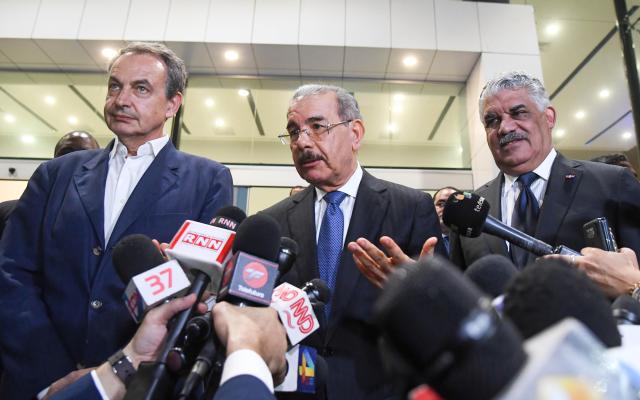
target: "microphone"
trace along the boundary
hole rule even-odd
[[[328,366],[325,359],[317,353],[316,349],[312,347],[303,345],[296,345],[286,353],[286,359],[289,366],[296,366],[293,368],[289,368],[283,382],[275,388],[275,392],[278,392],[278,398],[283,400],[288,399],[299,399],[304,398],[325,399],[326,378],[328,373]]]
[[[237,225],[237,220],[244,216],[244,212],[236,207],[231,206],[220,209],[211,222],[217,226],[202,224],[192,221],[186,221],[174,237],[166,254],[181,260],[190,270],[193,277],[192,284],[186,295],[194,293],[199,300],[212,279],[219,279],[220,261],[226,258],[235,237],[235,232],[231,230]],[[125,399],[156,399],[165,396],[171,380],[167,366],[169,355],[175,348],[190,317],[197,309],[198,301],[192,307],[175,315],[169,323],[167,336],[159,350],[156,362],[148,368],[143,368],[144,373],[138,373],[131,384],[133,388],[127,391]]]
[[[613,302],[611,306],[613,318],[615,319],[618,325],[640,325],[640,303],[629,295],[621,295]]]
[[[319,278],[315,278],[310,281],[304,284],[302,288],[301,288],[308,296],[314,311],[318,311],[322,312],[322,307],[329,301],[330,297],[330,290],[325,282]]]
[[[486,199],[474,193],[464,192],[454,192],[447,201],[443,213],[443,222],[456,233],[468,237],[477,237],[482,232],[499,237],[538,256],[551,254],[574,255],[579,257],[580,253],[562,245],[555,248],[548,244],[513,228],[488,215],[490,206]]]
[[[488,299],[447,260],[436,255],[397,268],[390,274],[387,282],[374,307],[374,321],[382,333],[382,355],[396,376],[402,377],[409,388],[420,382],[426,383],[446,399],[492,399],[506,386],[525,363],[526,357],[519,334],[508,321],[500,320],[490,306]]]
[[[506,257],[496,254],[491,254],[482,257],[474,262],[465,270],[464,275],[475,284],[481,290],[492,298],[496,298],[504,293],[507,285],[519,272],[512,262]]]
[[[288,237],[281,237],[281,242],[279,251],[278,256],[278,276],[277,281],[279,284],[282,278],[286,273],[290,271],[297,256],[298,252],[298,245],[296,241]]]
[[[552,325],[568,317],[575,318],[587,327],[609,348],[621,345],[620,335],[612,314],[609,301],[597,286],[583,273],[561,260],[543,258],[538,260],[532,266],[521,271],[508,286],[505,293],[503,312],[516,326],[526,339],[548,328]]]
[[[182,266],[192,272],[199,271],[208,275],[212,287],[218,289],[223,263],[229,258],[236,234],[235,230],[246,217],[244,211],[234,206],[228,206],[220,209],[215,217],[207,224],[189,220],[185,221],[173,238],[165,252],[172,259],[178,260]]]
[[[133,234],[122,238],[114,247],[112,255],[113,264],[120,279],[127,284],[123,297],[126,306],[130,314],[136,323],[140,323],[148,310],[168,299],[179,295],[190,286],[190,282],[179,264],[175,261],[165,262],[159,250],[147,236],[140,234]]]
[[[225,264],[216,302],[225,301],[238,306],[269,306],[278,270],[278,255],[280,251],[280,228],[275,218],[262,214],[257,214],[247,218],[238,226],[236,238],[233,244],[233,255]],[[206,375],[214,363],[217,353],[216,337],[205,344],[188,376],[178,398],[187,398],[194,388]]]
[[[278,273],[278,256],[280,249],[280,229],[276,220],[272,217],[265,214],[257,214],[246,219],[238,228],[237,236],[233,246],[233,257],[225,263],[219,291],[217,301],[225,301],[237,305],[262,306],[270,306],[274,284]]]

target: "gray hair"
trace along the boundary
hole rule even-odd
[[[487,83],[484,87],[480,95],[479,102],[479,110],[481,120],[482,118],[482,111],[487,98],[495,95],[502,90],[513,90],[526,89],[531,99],[538,107],[540,112],[551,105],[551,103],[544,87],[540,80],[532,76],[525,72],[519,71],[510,71],[499,75]]]
[[[338,106],[338,115],[343,120],[347,120],[362,119],[358,104],[352,93],[349,92],[343,88],[337,86],[321,84],[307,84],[297,88],[291,100],[294,101],[307,96],[332,92],[336,95]]]
[[[119,50],[118,56],[113,59],[109,65],[108,70],[110,72],[116,60],[121,56],[125,54],[150,54],[159,58],[165,65],[167,69],[167,77],[165,91],[166,97],[170,99],[179,92],[184,94],[187,78],[187,73],[184,61],[177,56],[173,51],[163,44],[155,42],[134,42]]]

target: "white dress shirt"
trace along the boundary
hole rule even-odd
[[[139,147],[135,156],[128,155],[126,147],[116,138],[113,148],[109,155],[109,164],[108,173],[106,181],[104,203],[104,227],[105,243],[108,243],[110,236],[123,209],[131,194],[146,171],[157,155],[168,142],[170,137],[164,135],[163,137],[149,141]]]
[[[347,234],[356,198],[357,191],[363,176],[363,171],[359,163],[358,164],[356,170],[346,183],[337,190],[346,193],[347,195],[341,203],[340,208],[344,217],[343,246]],[[317,242],[322,221],[327,207],[327,203],[324,199],[326,192],[316,187],[315,213],[316,241]]]
[[[521,185],[517,182],[518,176],[512,176],[504,173],[504,182],[501,193],[501,221],[511,227],[513,213],[515,205],[521,190]],[[545,194],[553,163],[558,153],[552,148],[550,152],[544,160],[533,172],[540,176],[529,187],[536,198],[540,207],[542,207]],[[509,246],[508,241],[506,246]]]

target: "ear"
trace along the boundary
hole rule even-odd
[[[363,123],[361,119],[356,119],[351,122],[352,147],[352,152],[357,152],[359,149],[365,133],[365,128]]]
[[[178,111],[179,108],[182,103],[183,96],[181,92],[177,92],[173,97],[168,100],[167,105],[165,116],[166,119],[171,118],[175,116]]]
[[[544,111],[545,116],[549,130],[553,129],[555,125],[556,121],[556,111],[554,107],[552,106],[548,106]]]

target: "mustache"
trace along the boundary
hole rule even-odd
[[[519,132],[511,131],[513,132],[509,132],[500,138],[499,143],[500,146],[503,146],[513,141],[518,140],[524,140],[528,139],[528,134],[523,132]]]
[[[319,154],[315,153],[311,150],[305,150],[297,156],[297,163],[302,164],[313,161],[320,160],[324,160],[323,156]]]

